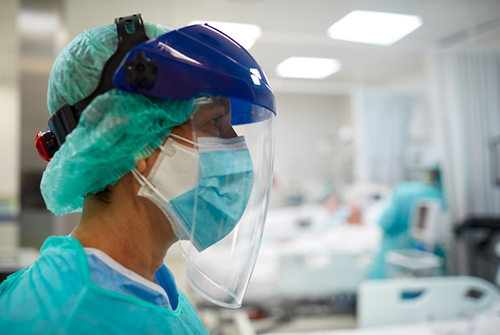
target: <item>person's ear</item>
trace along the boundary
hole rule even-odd
[[[152,169],[161,151],[158,147],[153,153],[152,155],[146,158],[143,158],[138,160],[136,166],[136,170],[137,168],[138,172],[147,177]]]
[[[139,159],[137,162],[136,169],[137,169],[139,173],[143,174],[145,171],[147,167],[146,159],[142,158],[144,159]]]

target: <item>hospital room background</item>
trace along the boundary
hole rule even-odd
[[[113,22],[115,17],[141,12],[145,20],[178,29],[196,21],[209,22],[245,46],[262,66],[275,92],[277,104],[274,175],[269,209],[259,257],[240,310],[225,310],[202,300],[190,289],[184,274],[184,262],[180,249],[175,245],[164,260],[174,273],[179,287],[189,296],[210,334],[500,334],[500,1],[496,0],[310,0],[146,0],[142,1],[0,0],[0,266],[0,280],[37,259],[40,246],[48,235],[68,235],[79,220],[79,214],[56,217],[46,210],[38,187],[46,164],[38,155],[33,143],[36,132],[47,128],[48,111],[46,104],[47,80],[56,55],[81,31]],[[386,13],[381,22],[364,15]],[[348,27],[357,14],[363,19]]]

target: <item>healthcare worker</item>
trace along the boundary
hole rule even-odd
[[[33,264],[9,277],[0,287],[0,334],[207,334],[194,309],[176,285],[173,276],[162,262],[168,250],[179,239],[186,260],[187,277],[194,290],[213,303],[230,308],[239,308],[257,256],[269,199],[274,151],[274,95],[262,70],[245,49],[224,34],[207,25],[196,25],[174,30],[159,25],[143,23],[141,15],[115,19],[115,24],[92,29],[77,36],[61,53],[55,62],[49,79],[48,104],[51,115],[48,131],[37,135],[36,144],[41,156],[50,161],[42,178],[41,190],[48,209],[57,215],[82,211],[81,221],[69,237],[48,237],[41,249],[41,257]]]
[[[436,199],[442,201],[443,207],[445,204],[441,183],[440,170],[436,163],[428,166],[424,171],[422,181],[414,181],[401,183],[394,188],[392,197],[387,207],[379,220],[379,224],[382,229],[383,233],[381,245],[379,252],[376,257],[370,276],[371,279],[378,279],[386,277],[387,265],[385,258],[386,253],[393,250],[410,249],[417,247],[409,234],[410,224],[414,209],[419,201],[423,199]]]

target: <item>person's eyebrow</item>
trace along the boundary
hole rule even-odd
[[[231,105],[229,100],[227,99],[220,99],[222,100],[218,100],[218,104],[224,108],[224,115],[230,114],[231,112]]]
[[[213,108],[210,109],[210,111],[212,111],[214,116],[217,115],[226,115],[230,113],[231,112],[230,105],[227,101],[221,100],[215,100],[213,103]]]
[[[223,116],[226,114],[225,108],[220,108],[222,107],[217,105],[219,104],[215,104],[210,106],[206,106],[206,110],[203,111],[197,115],[195,115],[195,122],[199,122],[203,123],[211,120],[212,119]]]

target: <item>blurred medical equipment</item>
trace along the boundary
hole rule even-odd
[[[496,252],[495,246],[500,237],[500,217],[471,217],[455,227],[456,240],[459,245],[463,245],[463,262],[466,266],[465,270],[468,274],[482,278],[493,282],[498,268],[500,264],[500,257]]]
[[[447,250],[450,243],[451,233],[450,235],[451,225],[448,212],[442,208],[442,200],[430,199],[423,199],[418,201],[414,207],[410,225],[410,235],[418,249],[415,248],[411,249],[393,250],[386,253],[385,258],[387,264],[386,271],[387,278],[417,277],[440,276],[445,275],[445,259],[435,254],[434,251],[438,248],[441,250]]]
[[[500,301],[500,289],[488,281],[475,277],[459,276],[454,277],[419,278],[409,279],[391,279],[376,281],[366,281],[360,287],[358,297],[358,325],[362,328],[396,324],[426,322],[441,320],[457,319],[479,314],[491,308]]]
[[[500,286],[500,265],[499,265],[496,273],[495,280],[495,284],[499,286]],[[500,259],[500,242],[497,242],[495,246],[495,252],[496,256]]]
[[[442,201],[434,199],[422,199],[417,203],[415,207],[411,224],[411,235],[416,241],[421,242],[426,250],[433,250],[435,246],[449,243],[448,239],[450,236],[451,223],[448,212],[443,209]]]
[[[474,183],[475,187],[473,194],[477,194],[478,199],[485,199],[477,203],[477,199],[473,199],[463,204],[456,200],[454,215],[460,217],[464,217],[464,219],[458,221],[454,229],[456,240],[455,252],[461,257],[461,261],[457,266],[457,272],[483,278],[492,282],[496,281],[497,273],[500,262],[500,256],[496,251],[496,244],[500,239],[500,213],[498,210],[498,188],[500,185],[500,136],[497,135],[491,138],[489,142],[490,173],[488,178],[483,178],[480,183]],[[482,164],[480,168],[486,168],[488,164]],[[472,211],[471,207],[475,204],[476,206]]]
[[[360,286],[358,312],[359,321],[357,329],[337,330],[329,330],[293,333],[294,335],[441,335],[497,335],[500,324],[500,290],[490,283],[479,278],[465,277],[450,277],[407,279],[388,279],[366,282]],[[292,333],[277,333],[273,335],[291,335]],[[241,334],[253,334],[247,332]]]
[[[402,249],[404,250],[390,251],[386,252],[385,259],[387,264],[386,271],[387,278],[404,278],[441,276],[445,275],[443,265],[444,261],[443,258],[439,257],[432,253],[414,249]]]
[[[500,187],[500,136],[498,136],[491,140],[490,149],[491,153],[492,171],[492,177],[493,181],[496,185]]]

